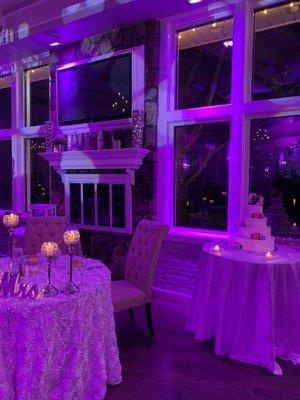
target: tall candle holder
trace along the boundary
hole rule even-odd
[[[79,287],[73,282],[73,258],[75,246],[76,245],[80,242],[80,233],[78,230],[74,229],[75,230],[68,230],[64,232],[63,239],[66,245],[68,246],[69,250],[69,281],[65,286],[63,290],[65,293],[69,294],[73,294],[79,291]]]
[[[19,217],[17,214],[13,213],[6,213],[3,217],[3,224],[8,228],[9,240],[9,255],[11,259],[10,266],[11,271],[9,272],[12,272],[13,254],[13,232],[14,228],[18,225],[19,221]]]
[[[41,294],[46,297],[50,297],[54,296],[58,294],[58,290],[51,283],[51,266],[53,258],[58,254],[59,249],[57,243],[53,242],[44,242],[41,247],[41,251],[43,255],[47,258],[48,270],[48,281],[46,286],[42,289]]]

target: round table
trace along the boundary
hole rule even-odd
[[[74,295],[65,295],[61,293],[55,297],[49,298],[23,299],[9,298],[0,300],[0,398],[10,400],[99,400],[104,398],[106,393],[106,384],[117,384],[121,382],[121,369],[116,339],[113,311],[111,300],[111,280],[109,270],[97,260],[87,260],[86,266],[74,270],[74,282],[80,287],[80,291]],[[68,260],[64,255],[52,267],[52,284],[61,289],[68,279]],[[46,283],[46,263],[41,263],[41,272],[21,280],[26,282],[37,283],[41,289]],[[3,258],[0,262],[0,267],[7,264]]]
[[[198,274],[189,312],[187,328],[194,333],[196,340],[207,340],[215,337],[215,352],[219,355],[228,355],[233,359],[265,367],[274,374],[281,375],[282,371],[275,358],[289,359],[296,364],[300,362],[300,253],[297,249],[286,246],[280,246],[273,252],[271,260],[266,260],[265,255],[248,252],[233,248],[227,243],[222,244],[219,253],[213,250],[215,243],[209,243],[204,246],[200,260]]]

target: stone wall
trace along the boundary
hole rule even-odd
[[[56,70],[59,65],[105,54],[111,52],[125,49],[141,45],[145,48],[145,124],[144,147],[150,150],[141,168],[136,173],[136,182],[133,188],[132,206],[133,210],[133,228],[141,218],[154,219],[156,214],[156,206],[155,197],[157,132],[158,112],[159,57],[160,33],[160,22],[155,20],[150,20],[86,38],[79,42],[62,47],[52,52],[50,56],[51,96],[50,104],[51,110],[51,118],[55,123],[57,118],[56,105]],[[131,237],[130,235],[116,235],[101,233],[92,234],[88,232],[82,232],[83,251],[88,255],[102,259],[105,263],[110,265],[116,276],[121,276],[124,268],[124,262]],[[60,178],[56,173],[52,171],[52,201],[59,205],[60,212],[64,207],[63,188]]]

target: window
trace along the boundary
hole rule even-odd
[[[119,56],[100,60],[64,69],[58,71],[58,107],[59,121],[61,125],[76,123],[128,118],[131,117],[131,62],[131,53]]]
[[[25,188],[26,208],[29,209],[30,204],[46,204],[50,203],[50,168],[48,162],[41,157],[39,153],[45,152],[45,139],[42,137],[37,138],[25,139]]]
[[[99,174],[92,172],[88,174],[66,174],[64,179],[65,183],[66,214],[71,224],[90,229],[96,228],[105,231],[123,233],[131,233],[132,227],[132,205],[130,176],[127,174]]]
[[[7,129],[11,128],[11,121],[12,117],[11,112],[11,76],[3,76],[1,77],[0,78],[0,129]]]
[[[251,190],[263,195],[265,199],[264,206],[265,213],[268,218],[268,223],[271,227],[273,235],[277,236],[300,237],[300,116],[290,116],[286,117],[261,119],[256,119],[251,121],[251,161],[250,178]]]
[[[233,19],[227,19],[219,21],[178,32],[177,36],[178,48],[177,108],[182,109],[230,103],[231,68],[232,52],[232,29]]]
[[[43,66],[38,68],[32,69],[25,71],[25,88],[26,100],[25,104],[26,118],[26,126],[31,126],[44,125],[49,119],[49,66]]]
[[[300,1],[291,2],[272,8],[256,11],[255,15],[254,60],[253,99],[256,100],[295,96],[300,96],[300,76],[299,72],[300,68],[300,10],[299,12]]]
[[[1,179],[0,202],[0,208],[5,209],[12,209],[12,161],[11,144],[11,140],[0,140],[0,163]]]
[[[176,184],[176,226],[221,230],[227,230],[227,213],[228,179],[227,154],[229,138],[230,126],[228,122],[203,124],[179,126],[175,128],[175,162]]]

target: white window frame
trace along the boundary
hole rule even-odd
[[[125,174],[65,174],[64,177],[65,203],[65,213],[68,223],[81,229],[94,231],[98,231],[114,233],[123,233],[132,234],[132,194],[130,174]],[[94,212],[95,218],[95,225],[87,225],[83,223],[83,203],[81,200],[81,224],[75,224],[70,222],[70,184],[77,183],[81,185],[81,199],[83,199],[83,184],[89,183],[94,184],[94,202],[95,208]],[[112,184],[123,184],[125,187],[125,228],[112,227],[113,216],[112,205]],[[96,224],[98,219],[97,210],[97,183],[104,184],[109,184],[110,202],[110,226],[101,226]]]
[[[180,237],[184,236],[192,238],[205,237],[227,237],[235,234],[246,206],[249,184],[250,144],[250,119],[275,117],[300,114],[300,96],[285,98],[251,101],[252,85],[253,46],[254,11],[264,6],[268,7],[282,3],[278,0],[263,3],[259,0],[246,0],[244,1],[230,1],[226,6],[222,2],[200,6],[194,11],[164,19],[161,26],[160,76],[159,99],[158,148],[157,198],[158,210],[158,221],[169,224],[171,234]],[[201,229],[176,227],[174,221],[175,200],[174,139],[174,127],[180,125],[214,123],[229,120],[231,127],[229,155],[228,202],[228,228],[226,232]],[[188,109],[175,109],[176,92],[177,32],[192,27],[231,17],[233,18],[233,39],[231,100],[230,104],[203,107]]]
[[[47,119],[50,119],[50,111],[51,113],[50,106],[50,68],[49,63],[45,64],[39,65],[31,68],[25,69],[24,70],[24,82],[25,86],[24,91],[24,95],[26,107],[26,113],[25,110],[25,106],[24,109],[24,124],[27,128],[32,126],[31,125],[31,85],[31,81],[30,79],[31,75],[30,73],[31,71],[39,68],[48,66],[49,68],[49,88],[48,86],[49,94],[49,118]]]

